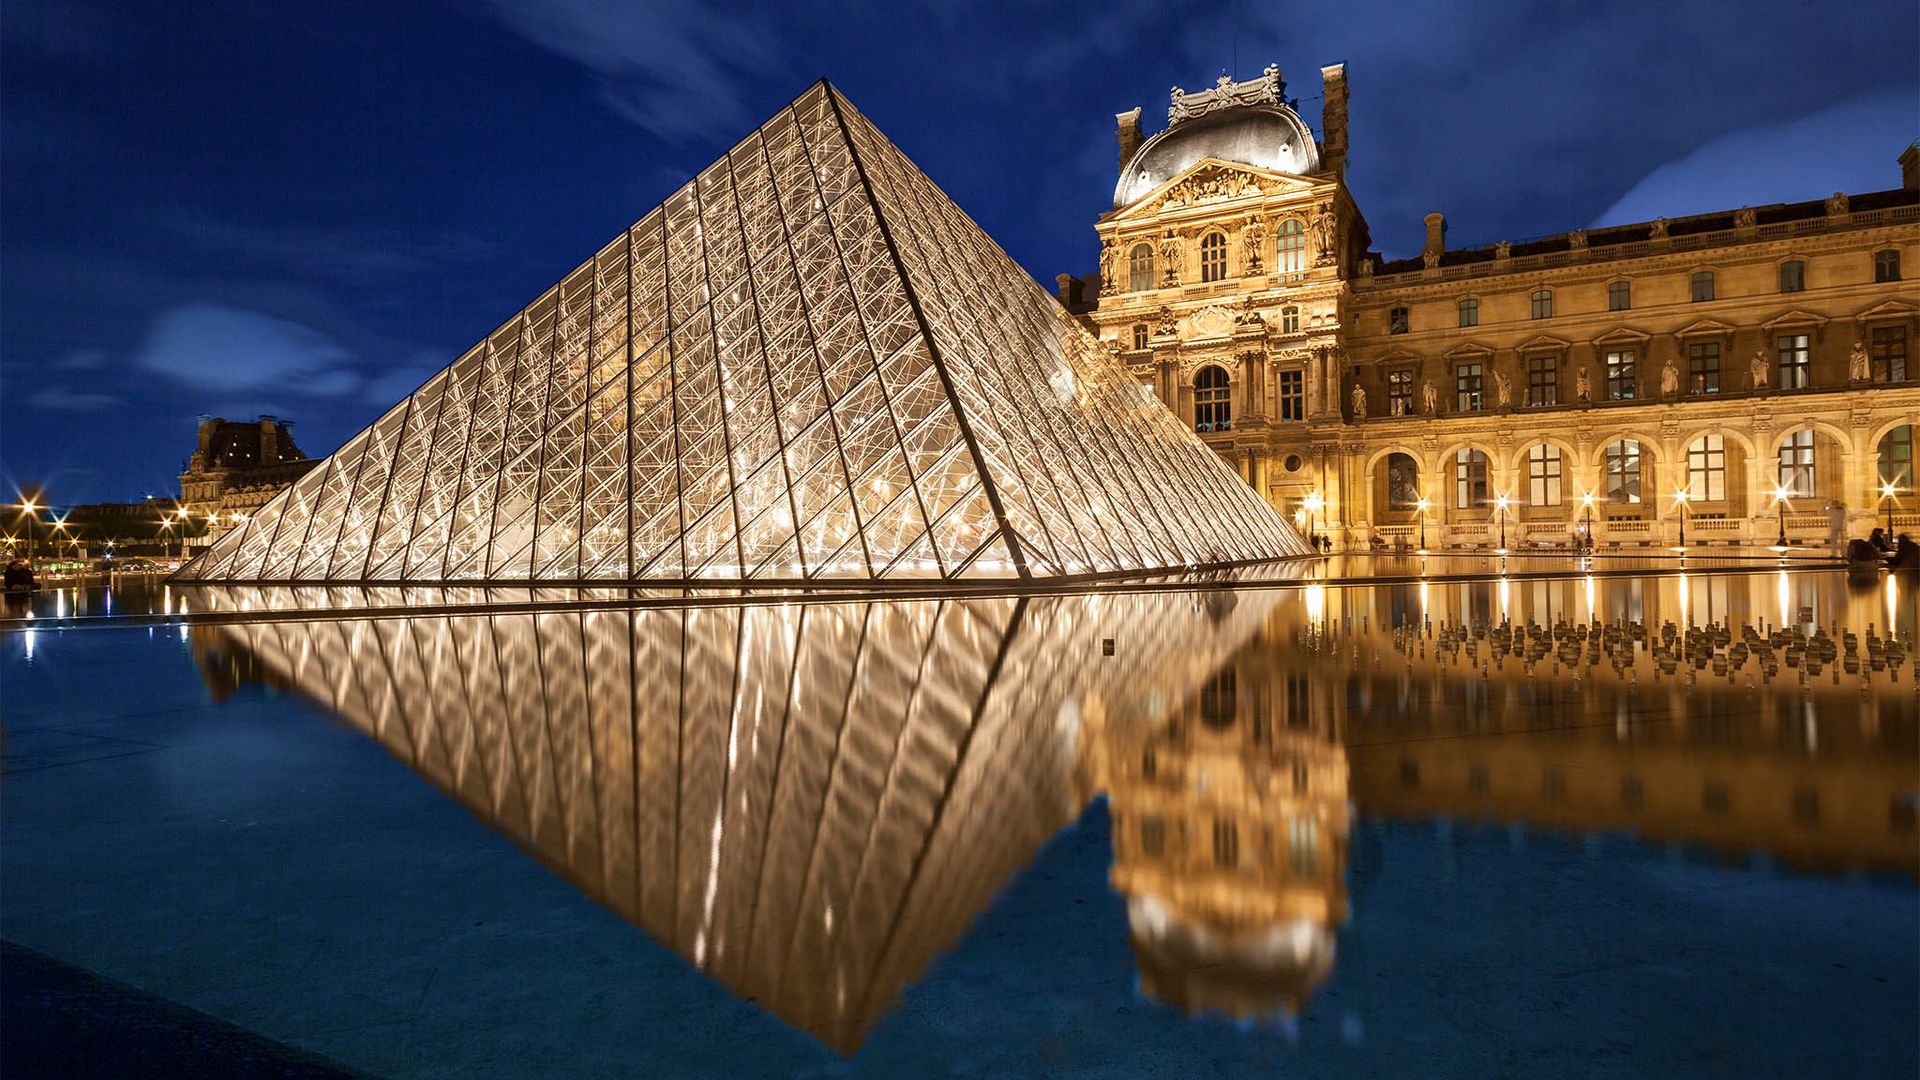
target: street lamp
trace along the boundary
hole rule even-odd
[[[1691,494],[1686,488],[1675,491],[1674,499],[1680,514],[1679,539],[1678,546],[1680,551],[1684,553],[1686,546],[1687,505]]]
[[[1318,551],[1318,512],[1324,504],[1322,496],[1315,490],[1309,494],[1303,503],[1311,516],[1310,537],[1313,541],[1317,553]]]
[[[1596,499],[1592,492],[1582,493],[1581,499],[1585,512],[1586,519],[1584,545],[1586,549],[1591,550],[1594,542],[1594,519],[1593,512]]]
[[[1895,506],[1894,500],[1897,490],[1893,482],[1884,482],[1881,486],[1881,496],[1886,505],[1887,526],[1886,531],[1890,543],[1894,530],[1894,524],[1893,517]]]
[[[1419,552],[1424,556],[1427,552],[1426,521],[1426,512],[1429,506],[1429,501],[1423,497],[1418,499],[1416,505],[1419,515]]]
[[[1503,494],[1496,498],[1496,515],[1499,525],[1499,553],[1505,555],[1507,548],[1505,525],[1505,512],[1509,504],[1509,498]]]
[[[1773,493],[1779,524],[1776,544],[1778,548],[1783,551],[1788,547],[1788,543],[1784,525],[1784,512],[1791,492],[1783,486],[1778,486]]]
[[[19,505],[27,520],[26,533],[26,556],[30,561],[33,554],[34,526],[38,524],[36,514],[39,507],[32,499],[25,499]]]

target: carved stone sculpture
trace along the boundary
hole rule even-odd
[[[1508,378],[1504,372],[1495,372],[1495,378],[1497,402],[1500,407],[1507,407],[1510,401],[1510,386]]]
[[[1756,350],[1750,362],[1750,388],[1754,390],[1762,390],[1768,388],[1769,380],[1770,362],[1766,348],[1762,347]]]
[[[1511,252],[1512,244],[1508,241],[1501,241],[1495,244],[1495,254],[1496,260],[1507,260],[1511,258]]]
[[[1757,213],[1752,207],[1743,207],[1735,211],[1734,222],[1736,228],[1745,229],[1756,227],[1757,219]]]
[[[1351,395],[1353,420],[1365,419],[1367,412],[1367,395],[1364,387],[1357,383],[1353,386]]]
[[[1172,287],[1180,284],[1179,268],[1181,251],[1179,241],[1170,229],[1158,244],[1158,255],[1163,267],[1163,287]]]
[[[1100,295],[1105,296],[1113,295],[1116,291],[1114,264],[1115,259],[1113,246],[1109,244],[1102,244],[1099,256],[1099,272],[1101,280]]]
[[[1323,206],[1316,213],[1310,226],[1317,254],[1316,263],[1325,265],[1334,262],[1336,258],[1335,244],[1336,240],[1336,227],[1333,215],[1329,209]]]
[[[1591,382],[1589,369],[1583,366],[1576,371],[1576,396],[1578,401],[1583,402],[1590,400]]]
[[[1441,258],[1441,252],[1429,250],[1424,252],[1422,256],[1423,266],[1427,269],[1433,269],[1439,266]]]
[[[1661,375],[1661,392],[1663,397],[1672,397],[1678,393],[1680,383],[1678,370],[1674,362],[1669,360],[1663,368]]]
[[[1568,234],[1569,248],[1573,251],[1585,251],[1588,247],[1588,238],[1585,230],[1574,230]]]
[[[1850,208],[1849,198],[1842,192],[1835,192],[1825,200],[1825,212],[1827,216],[1839,216],[1847,214]]]
[[[1438,409],[1438,392],[1432,380],[1425,380],[1422,385],[1422,403],[1423,411],[1429,415],[1437,415]]]
[[[1870,355],[1864,341],[1857,339],[1850,352],[1849,359],[1849,366],[1850,378],[1856,382],[1868,382],[1871,377]]]
[[[1656,239],[1664,239],[1668,237],[1668,231],[1669,225],[1667,219],[1663,218],[1658,218],[1653,221],[1651,227],[1651,238]]]
[[[1249,274],[1261,273],[1263,264],[1262,255],[1266,237],[1266,225],[1259,218],[1249,219],[1242,231],[1243,257],[1243,264]]]

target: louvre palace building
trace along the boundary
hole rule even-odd
[[[1279,69],[1193,93],[1174,89],[1165,129],[1148,136],[1138,107],[1117,115],[1119,172],[1111,208],[1096,223],[1102,246],[1097,274],[1058,277],[1058,295],[1162,402],[1295,523],[1347,547],[1513,547],[1590,541],[1600,547],[1789,543],[1819,545],[1884,524],[1920,531],[1912,461],[1920,395],[1914,350],[1920,326],[1920,147],[1897,152],[1899,186],[1800,203],[1754,206],[1449,250],[1443,214],[1428,214],[1424,250],[1396,260],[1372,250],[1368,224],[1346,183],[1349,93],[1345,65],[1322,68],[1323,107],[1318,138],[1287,95]]]

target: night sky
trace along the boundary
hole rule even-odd
[[[522,0],[461,3],[141,4],[6,0],[0,12],[0,499],[39,483],[57,505],[174,493],[199,414],[292,417],[301,448],[320,457],[594,251],[818,77],[828,77],[1040,281],[1094,267],[1093,219],[1109,205],[1116,170],[1113,113],[1141,104],[1149,132],[1162,126],[1170,85],[1204,89],[1225,69],[1244,79],[1277,62],[1317,131],[1320,65],[1346,60],[1352,92],[1350,181],[1380,251],[1393,258],[1418,252],[1424,212],[1447,213],[1452,247],[1523,238],[1589,225],[1897,187],[1897,153],[1920,134],[1920,20],[1913,0],[1847,3],[1274,3],[1054,2],[1013,4],[805,2],[764,5]]]

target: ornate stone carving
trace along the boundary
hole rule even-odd
[[[1576,372],[1576,396],[1578,401],[1585,402],[1590,401],[1591,381],[1589,369],[1582,365]]]
[[[1103,243],[1099,255],[1099,272],[1101,280],[1099,295],[1104,296],[1114,295],[1116,291],[1114,267],[1115,259],[1114,245]]]
[[[1668,231],[1669,225],[1667,219],[1663,218],[1656,218],[1651,225],[1651,239],[1666,239],[1668,236]]]
[[[1439,266],[1441,258],[1441,252],[1429,250],[1424,252],[1422,256],[1423,266],[1427,269],[1433,269]]]
[[[1496,243],[1495,248],[1495,256],[1496,260],[1510,260],[1512,245],[1510,241],[1501,241]]]
[[[1743,229],[1755,228],[1757,221],[1757,213],[1753,208],[1743,207],[1734,212],[1734,223],[1736,228]]]
[[[1503,372],[1495,372],[1495,378],[1497,401],[1498,405],[1503,408],[1508,406],[1510,401],[1510,385],[1507,375]]]
[[[1585,230],[1574,230],[1568,234],[1569,248],[1573,251],[1585,251],[1588,247],[1588,237]]]
[[[1660,385],[1662,397],[1672,397],[1678,394],[1680,380],[1677,367],[1673,361],[1669,360],[1662,369]]]
[[[1162,287],[1172,287],[1181,284],[1179,271],[1181,255],[1181,246],[1173,231],[1168,230],[1163,238],[1159,241],[1157,254],[1163,268],[1162,279]]]
[[[1842,192],[1835,192],[1825,200],[1825,212],[1827,216],[1833,217],[1845,215],[1850,212],[1850,202],[1848,196]]]
[[[1426,415],[1438,415],[1438,390],[1431,379],[1423,381],[1421,390],[1422,410]]]
[[[1770,362],[1766,347],[1757,348],[1750,361],[1750,390],[1766,390],[1769,384]]]
[[[1871,370],[1869,353],[1864,340],[1857,339],[1849,354],[1849,368],[1850,378],[1855,382],[1868,382],[1871,377]]]
[[[1262,272],[1263,264],[1262,254],[1266,238],[1266,224],[1258,218],[1249,218],[1241,232],[1243,251],[1243,265],[1248,274],[1258,274]]]
[[[1233,322],[1236,331],[1263,329],[1267,325],[1264,317],[1256,310],[1253,296],[1248,296],[1244,301],[1241,309],[1234,315]]]
[[[1329,208],[1323,205],[1317,209],[1310,226],[1316,252],[1316,265],[1326,265],[1335,262],[1337,257],[1336,242],[1337,225],[1333,214]]]
[[[1225,109],[1241,106],[1281,104],[1285,86],[1279,67],[1269,64],[1259,78],[1237,83],[1227,74],[1220,75],[1213,88],[1189,94],[1177,85],[1171,89],[1168,117],[1169,126]]]
[[[1228,334],[1235,321],[1232,311],[1228,307],[1215,305],[1204,308],[1190,315],[1186,321],[1192,337],[1216,337]]]
[[[1356,382],[1351,390],[1352,418],[1356,420],[1367,418],[1367,396],[1365,387]]]
[[[1239,170],[1217,167],[1211,167],[1198,172],[1168,190],[1159,202],[1159,209],[1164,210],[1258,194],[1263,190],[1258,178]]]
[[[1362,279],[1369,280],[1373,278],[1375,270],[1374,263],[1371,257],[1364,257],[1360,260],[1359,267],[1359,274]]]

